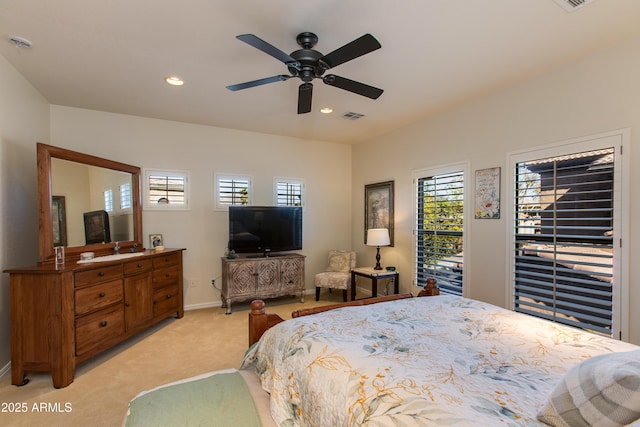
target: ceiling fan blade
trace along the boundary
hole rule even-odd
[[[381,48],[381,44],[370,34],[365,34],[359,38],[335,50],[319,59],[320,62],[326,64],[327,68],[332,68],[351,60],[378,49]]]
[[[375,100],[383,93],[382,89],[377,88],[352,80],[342,77],[330,74],[322,78],[325,84],[343,89]]]
[[[236,36],[236,38],[252,46],[277,59],[286,64],[297,63],[297,61],[286,53],[265,41],[256,36],[252,34],[244,34]]]
[[[304,83],[299,86],[298,107],[298,114],[308,113],[311,111],[313,86],[311,83]]]
[[[233,85],[226,86],[226,88],[232,91],[235,91],[253,87],[271,83],[280,81],[284,81],[288,79],[293,76],[283,75],[279,75],[270,77]]]

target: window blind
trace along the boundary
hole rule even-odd
[[[218,201],[220,205],[237,205],[239,204],[244,205],[248,204],[249,196],[249,180],[238,178],[220,178],[218,181],[218,195],[219,199]]]
[[[423,286],[428,278],[432,277],[436,279],[441,292],[451,294],[462,295],[463,281],[463,245],[464,175],[462,171],[417,179],[417,213],[416,236],[417,284]]]
[[[515,240],[514,244],[515,280],[515,310],[547,319],[605,334],[611,336],[613,316],[613,257],[614,253],[613,236],[614,148],[540,159],[515,164]]]
[[[276,184],[276,198],[278,206],[302,206],[302,190],[303,186],[301,182],[285,181],[278,181]]]
[[[171,205],[186,203],[186,177],[177,175],[173,176],[166,175],[150,174],[148,177],[149,199],[149,203],[154,204],[163,203],[167,203]]]
[[[121,210],[130,209],[132,208],[132,192],[130,183],[125,183],[120,186],[120,206]]]

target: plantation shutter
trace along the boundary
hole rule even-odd
[[[418,285],[423,286],[428,278],[435,278],[442,293],[462,295],[463,279],[463,241],[464,173],[460,171],[417,179],[417,214],[416,238],[417,244],[416,251],[417,281]]]
[[[182,205],[186,204],[186,176],[158,174],[150,174],[148,177],[148,192],[149,198],[148,202],[152,204],[156,203],[163,204],[182,204]]]
[[[515,310],[561,323],[611,335],[613,318],[613,294],[614,276],[613,272],[614,176],[614,148],[520,162],[515,164],[515,277]]]
[[[302,206],[302,194],[303,186],[302,182],[279,180],[276,183],[276,194],[277,206]]]
[[[247,205],[249,200],[249,185],[250,183],[248,179],[230,177],[226,178],[220,178],[218,182],[219,202],[220,205]]]

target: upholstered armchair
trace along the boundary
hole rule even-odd
[[[345,251],[331,250],[328,255],[327,266],[324,272],[315,275],[316,298],[318,302],[321,288],[338,289],[343,290],[343,300],[346,302],[351,279],[351,269],[356,267],[356,253],[352,251]]]

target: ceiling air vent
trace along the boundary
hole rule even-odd
[[[360,117],[364,117],[364,114],[357,113],[353,112],[346,112],[342,117],[349,120],[356,120],[362,118]]]
[[[571,12],[585,5],[594,1],[595,0],[553,0],[564,9],[569,12]]]

